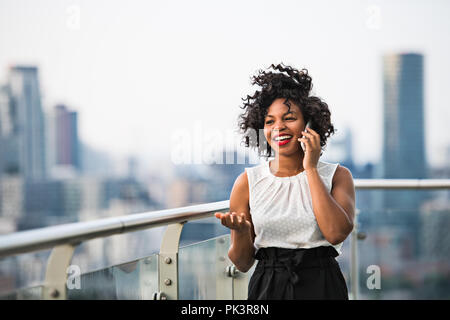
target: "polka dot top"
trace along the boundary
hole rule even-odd
[[[295,176],[277,177],[270,171],[269,160],[250,168],[245,168],[248,177],[249,187],[249,201],[250,211],[256,235],[254,243],[256,250],[265,247],[296,248],[312,248],[322,246],[332,246],[321,233],[312,209],[312,200],[305,170]],[[318,172],[328,191],[331,192],[333,177],[338,164],[327,163],[319,160],[317,167]],[[334,246],[338,253],[341,254],[342,243]]]

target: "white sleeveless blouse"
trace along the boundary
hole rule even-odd
[[[312,207],[312,201],[306,171],[300,173],[294,176],[284,177],[278,177],[272,174],[269,167],[269,161],[265,161],[257,166],[246,168],[249,186],[249,201],[250,211],[256,235],[254,245],[256,249],[267,247],[294,248],[312,248],[322,246],[333,246],[323,236],[317,223]],[[328,191],[331,192],[333,176],[338,165],[319,160],[317,167],[318,172]],[[342,242],[333,247],[341,254]]]

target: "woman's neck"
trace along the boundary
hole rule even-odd
[[[270,169],[273,174],[279,175],[292,176],[298,174],[304,170],[303,165],[303,154],[299,157],[298,155],[292,156],[280,156],[276,155],[274,160],[270,161]]]

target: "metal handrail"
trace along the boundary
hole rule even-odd
[[[63,244],[76,244],[87,240],[140,230],[148,228],[157,227],[175,223],[185,222],[203,218],[212,217],[214,212],[220,211],[229,208],[229,200],[177,208],[147,212],[91,221],[65,224],[26,231],[0,236],[0,257],[47,249]]]
[[[450,188],[450,179],[354,179],[355,189],[443,189]]]
[[[92,221],[72,223],[26,231],[0,236],[0,258],[7,256],[52,248],[62,244],[76,244],[88,240],[155,227],[176,223],[211,217],[214,212],[225,210],[229,208],[229,200],[222,201],[171,209],[161,210],[110,218],[100,219]],[[355,189],[445,189],[450,188],[450,179],[354,179]]]

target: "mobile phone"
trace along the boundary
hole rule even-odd
[[[305,127],[305,130],[303,131],[306,131],[306,128],[310,128],[311,126],[311,121],[308,121]],[[304,152],[305,150],[306,152],[306,147],[302,141],[301,142],[301,146]],[[305,138],[304,134],[302,137],[303,138]]]

